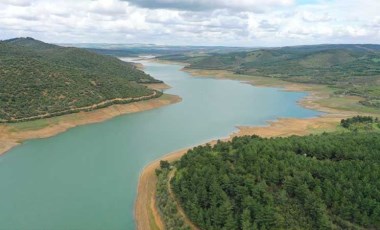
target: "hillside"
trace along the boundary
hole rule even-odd
[[[380,135],[375,132],[345,132],[299,137],[275,138],[267,139],[256,136],[235,138],[229,142],[218,142],[213,148],[209,145],[197,147],[191,150],[177,162],[172,170],[175,174],[171,182],[172,187],[176,197],[192,222],[202,229],[301,229],[380,229],[380,184],[378,179],[380,175]],[[161,166],[162,171],[166,173],[164,166],[162,161]],[[178,226],[182,225],[181,221]]]
[[[238,74],[276,78],[292,82],[323,84],[331,86],[337,89],[335,93],[343,95],[356,95],[364,97],[362,104],[369,106],[380,108],[380,45],[318,45],[314,46],[303,46],[263,49],[245,52],[236,52],[225,54],[218,54],[214,53],[195,55],[190,55],[182,54],[163,56],[159,59],[184,62],[190,64],[187,68],[197,69],[228,70]]]
[[[159,96],[159,92],[152,91],[139,83],[155,83],[160,82],[129,64],[121,61],[114,57],[100,55],[83,49],[67,47],[62,47],[46,43],[29,38],[17,38],[0,42],[0,79],[2,86],[0,90],[0,121],[4,122],[33,119],[80,111],[84,108],[88,110],[109,105],[115,103],[124,103],[132,100],[121,100],[119,99],[134,98],[146,99]]]

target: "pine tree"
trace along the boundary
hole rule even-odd
[[[251,214],[249,209],[244,209],[243,213],[242,214],[242,225],[241,229],[244,230],[252,230],[252,226],[253,228],[251,221]]]

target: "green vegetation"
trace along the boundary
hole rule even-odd
[[[156,174],[158,178],[156,196],[157,206],[164,221],[166,229],[181,230],[185,230],[190,229],[186,224],[181,216],[178,212],[175,200],[170,196],[168,188],[169,180],[170,167],[170,163],[166,161],[160,161],[160,169],[156,169]]]
[[[230,142],[218,142],[213,148],[209,145],[197,147],[191,150],[176,163],[177,170],[171,182],[174,193],[188,216],[194,223],[202,229],[229,229],[371,229],[380,229],[380,155],[380,136],[378,132],[344,132],[342,133],[325,133],[321,135],[313,135],[301,137],[295,136],[284,138],[261,138],[257,136],[235,138]]]
[[[319,45],[317,46],[304,46],[264,49],[246,52],[237,52],[222,54],[179,55],[179,54],[159,57],[159,59],[185,62],[191,64],[186,68],[217,70],[228,70],[238,74],[274,78],[292,82],[320,84],[328,85],[332,87],[337,95],[348,95],[359,96],[365,98],[360,103],[366,106],[380,108],[380,45]]]
[[[154,91],[139,83],[155,83],[160,82],[128,63],[123,62],[114,57],[100,55],[83,49],[62,47],[45,43],[29,38],[18,38],[0,42],[0,79],[2,86],[0,90],[0,121],[7,122],[38,116],[51,114],[56,115],[80,111],[79,108],[96,104],[105,101],[117,98],[135,98],[152,95]],[[114,103],[123,103],[133,101],[133,100],[106,103],[98,107],[104,107]],[[162,95],[158,92],[154,96]]]
[[[369,116],[356,116],[354,117],[341,120],[341,126],[344,128],[349,129],[355,131],[362,131],[360,130],[371,131],[376,130],[380,128],[380,123],[378,118],[376,118]]]

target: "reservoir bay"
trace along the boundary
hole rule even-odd
[[[76,127],[53,137],[27,141],[0,157],[0,229],[55,229],[59,230],[68,229],[135,229],[133,212],[139,174],[148,163],[170,152],[226,136],[235,131],[238,125],[249,126],[266,125],[266,121],[284,117],[304,118],[318,116],[321,112],[305,109],[296,103],[307,95],[299,92],[286,92],[276,88],[267,88],[257,87],[231,80],[221,80],[209,78],[195,78],[180,70],[184,66],[173,64],[165,64],[143,61],[145,72],[173,87],[164,93],[179,95],[183,100],[179,103],[148,111],[120,116],[104,122]]]

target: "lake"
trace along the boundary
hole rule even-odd
[[[144,112],[120,116],[104,122],[77,127],[50,138],[27,141],[0,157],[0,229],[58,229],[92,229],[135,229],[133,212],[139,174],[148,163],[170,152],[220,137],[224,137],[236,130],[236,125],[265,125],[267,121],[282,117],[304,118],[318,116],[319,112],[303,108],[296,103],[307,94],[294,92],[286,92],[276,88],[261,88],[230,80],[220,80],[209,78],[195,78],[182,71],[180,65],[144,62],[146,72],[172,86],[166,93],[179,95],[184,101],[172,105]]]

